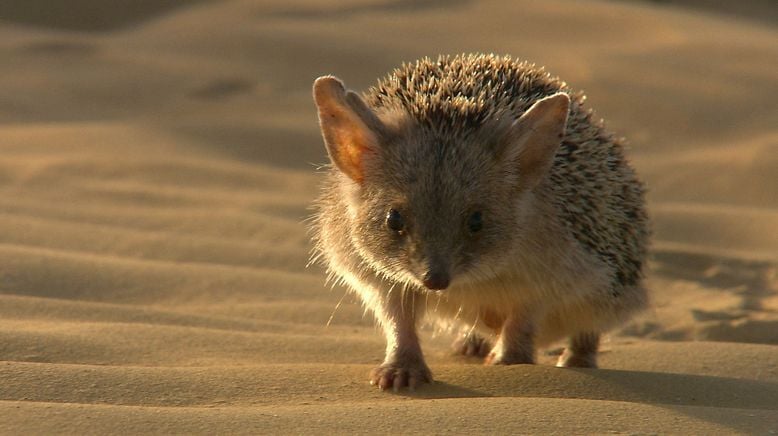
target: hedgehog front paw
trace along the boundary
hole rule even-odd
[[[391,388],[396,392],[405,387],[412,391],[423,383],[431,383],[433,380],[431,372],[423,360],[415,360],[411,361],[397,361],[385,362],[371,371],[370,380],[370,385],[376,385],[382,390],[386,390]]]

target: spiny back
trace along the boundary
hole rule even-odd
[[[547,186],[550,192],[549,201],[553,202],[560,217],[577,241],[613,268],[613,292],[617,295],[622,287],[636,285],[640,279],[649,236],[648,221],[644,208],[644,191],[634,172],[625,160],[620,142],[599,123],[592,122],[592,112],[582,108],[585,97],[580,93],[575,93],[563,82],[531,64],[493,55],[461,55],[453,57],[441,57],[436,60],[425,58],[413,64],[405,64],[367,91],[366,97],[368,104],[377,109],[402,110],[410,114],[420,128],[424,128],[443,138],[465,138],[490,121],[506,116],[517,119],[538,99],[561,91],[571,95],[571,106],[565,136],[555,158]]]
[[[435,61],[425,58],[413,64],[404,64],[369,90],[366,96],[370,105],[376,108],[403,108],[424,126],[449,135],[468,129],[478,128],[485,122],[504,115],[508,112],[521,115],[535,100],[562,90],[567,91],[565,83],[528,63],[514,61],[509,57],[498,57],[490,55],[461,55],[456,57],[442,56]]]

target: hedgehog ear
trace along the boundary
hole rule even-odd
[[[346,90],[342,82],[334,76],[324,76],[315,80],[313,87],[313,97],[318,110],[321,131],[330,159],[340,171],[356,182],[361,184],[364,178],[364,159],[367,154],[375,154],[379,145],[379,138],[383,131],[383,124],[373,112],[355,92]]]
[[[562,92],[537,100],[518,120],[512,124],[503,145],[505,158],[512,164],[518,163],[520,184],[531,189],[535,187],[551,168],[554,157],[564,135],[570,104],[570,99],[568,95]]]

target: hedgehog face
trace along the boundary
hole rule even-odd
[[[440,290],[493,274],[508,257],[505,253],[511,249],[516,232],[505,232],[517,226],[516,188],[505,182],[503,164],[496,157],[490,144],[479,143],[466,139],[441,138],[412,128],[413,135],[399,135],[382,145],[380,150],[367,165],[363,180],[351,196],[353,239],[364,258],[396,280],[432,290]]]
[[[366,263],[391,280],[422,289],[442,290],[459,283],[494,277],[507,265],[521,235],[524,199],[548,171],[564,131],[569,102],[566,94],[556,94],[538,101],[516,120],[510,112],[500,113],[482,125],[464,122],[457,126],[454,114],[441,109],[435,116],[444,121],[437,126],[428,116],[421,119],[399,108],[382,112],[379,116],[354,93],[345,89],[340,81],[331,76],[316,80],[314,91],[322,132],[329,155],[339,174],[340,186],[348,208],[352,241]]]

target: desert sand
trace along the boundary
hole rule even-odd
[[[577,2],[314,0],[131,2],[5,0],[0,11],[0,434],[512,433],[656,433],[667,434],[778,433],[778,33],[774,3],[755,1],[704,8],[705,2]],[[326,159],[310,94],[313,79],[335,73],[354,89],[363,90],[396,66],[423,56],[489,51],[534,61],[589,95],[589,103],[613,130],[629,139],[631,160],[647,184],[655,234],[647,282],[653,293],[652,309],[610,334],[602,347],[601,370],[554,369],[558,345],[540,353],[538,366],[489,367],[451,354],[448,335],[425,329],[421,340],[437,382],[412,393],[383,393],[367,384],[367,373],[383,356],[383,338],[353,296],[325,285],[321,267],[306,268],[310,247],[305,222]]]

